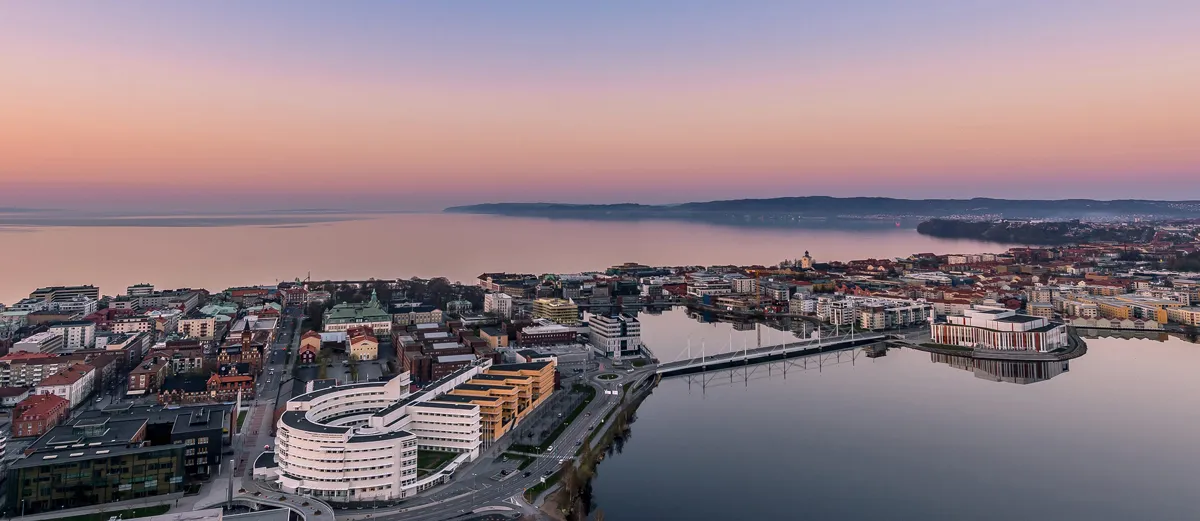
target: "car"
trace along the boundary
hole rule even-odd
[[[527,471],[523,473],[523,477],[527,477],[531,476],[532,473],[529,471]]]
[[[103,401],[103,397],[97,397],[96,400],[97,404],[98,403]]]
[[[543,476],[548,477],[552,475],[553,473],[553,471],[551,470],[547,470],[549,471],[544,472]]]
[[[547,446],[546,452],[552,452],[553,450],[553,446],[549,446],[548,448]]]
[[[574,444],[577,446],[578,446],[582,445],[582,441],[578,441]]]
[[[502,476],[506,476],[508,475],[510,471],[507,469],[503,469],[500,471],[500,475]]]

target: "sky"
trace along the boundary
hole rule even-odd
[[[231,209],[257,207],[353,207],[412,210],[490,201],[623,202],[665,203],[733,198],[814,195],[838,196],[1200,199],[1200,1],[988,0],[729,2],[683,1],[513,2],[238,2],[230,1],[2,2],[0,11],[0,205],[75,208]]]

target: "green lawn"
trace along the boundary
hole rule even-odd
[[[606,373],[598,376],[597,377],[598,379],[605,380],[613,380],[619,378],[619,375],[618,375],[611,373]]]
[[[57,517],[55,521],[107,521],[114,516],[119,516],[123,519],[129,519],[143,517],[154,516],[164,514],[170,509],[170,505],[161,505],[125,510],[116,510],[90,514],[70,517]]]
[[[643,359],[635,359],[631,364],[635,367],[641,367],[645,366],[647,362]]]
[[[239,411],[237,419],[237,425],[239,432],[242,427],[248,411]]]
[[[422,450],[418,450],[418,469],[430,472],[435,471],[451,460],[458,456],[459,453],[440,451]]]

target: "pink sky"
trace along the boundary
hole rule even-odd
[[[271,62],[272,42],[230,30],[233,42],[247,47],[244,55],[218,41],[227,35],[182,30],[183,43],[151,44],[170,31],[135,18],[90,27],[86,13],[71,18],[56,10],[7,6],[17,28],[0,36],[0,158],[0,178],[8,188],[0,204],[129,197],[134,194],[171,195],[190,200],[215,200],[234,189],[247,194],[281,194],[304,204],[352,200],[356,194],[395,200],[412,207],[494,200],[603,200],[614,198],[652,202],[776,195],[835,195],[1200,198],[1200,31],[1168,9],[1131,18],[1109,8],[1102,16],[1071,18],[1066,25],[982,26],[988,37],[936,40],[891,49],[889,42],[829,43],[831,58],[803,43],[743,44],[731,39],[732,50],[671,51],[678,61],[649,64],[622,55],[589,68],[588,57],[536,56],[497,71],[486,46],[448,51],[397,50],[412,67],[386,66],[387,53],[361,43],[325,53],[336,33],[295,41]]]

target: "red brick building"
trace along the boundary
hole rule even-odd
[[[12,437],[29,437],[40,436],[70,416],[70,404],[67,399],[51,394],[41,394],[30,396],[16,405],[13,412],[12,429]]]

